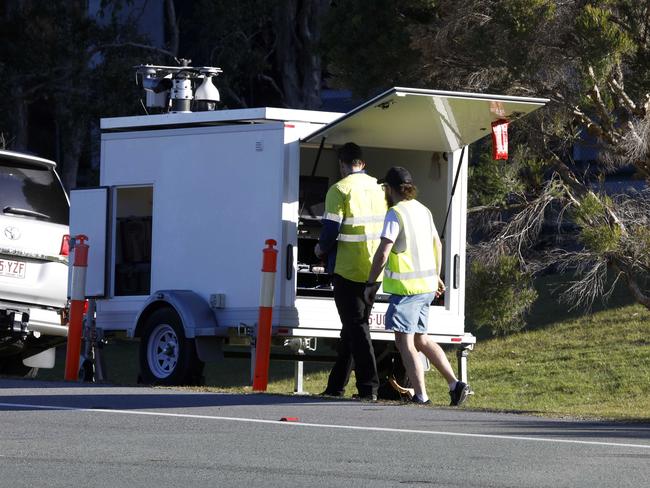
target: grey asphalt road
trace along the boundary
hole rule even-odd
[[[431,408],[397,404],[323,400],[318,398],[253,394],[245,395],[201,393],[170,389],[128,388],[0,379],[0,487],[124,487],[363,487],[430,486],[441,487],[644,487],[650,485],[650,424],[639,424],[575,421],[472,411],[467,409]],[[280,421],[291,416],[300,421]]]

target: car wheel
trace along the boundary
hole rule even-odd
[[[201,382],[204,363],[199,360],[196,353],[194,340],[186,338],[181,320],[177,313],[168,307],[154,311],[146,320],[140,343],[139,361],[140,365],[140,382],[148,384],[167,385],[178,385],[197,384]]]

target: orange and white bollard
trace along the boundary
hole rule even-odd
[[[266,391],[268,382],[268,374],[270,358],[270,350],[272,323],[272,310],[274,299],[274,293],[277,257],[278,251],[273,247],[278,244],[274,239],[269,239],[265,241],[267,248],[263,249],[263,257],[262,276],[260,296],[260,303],[255,354],[255,363],[253,383],[253,391]]]
[[[84,235],[77,235],[75,238],[74,255],[74,262],[71,279],[71,297],[68,331],[66,355],[65,374],[64,379],[68,381],[75,381],[79,379],[79,368],[85,299],[86,277],[88,258],[88,251],[89,247],[85,242],[89,238]]]

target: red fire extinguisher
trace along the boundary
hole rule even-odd
[[[492,157],[495,161],[500,159],[507,160],[508,158],[508,120],[502,119],[492,122],[491,126],[492,128]]]

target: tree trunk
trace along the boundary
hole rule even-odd
[[[165,0],[166,20],[166,28],[168,40],[168,46],[169,50],[173,55],[174,57],[178,57],[180,33],[178,25],[175,7],[174,0]]]
[[[320,92],[322,76],[320,55],[318,51],[318,44],[320,40],[320,29],[321,19],[330,5],[327,0],[284,0],[276,9],[276,43],[275,56],[280,73],[285,106],[292,108],[313,109],[320,107]]]
[[[623,274],[624,279],[628,288],[636,302],[643,305],[650,310],[650,296],[644,293],[636,280],[632,271],[623,263],[618,260],[614,260],[613,265],[615,270]]]
[[[76,188],[79,164],[84,142],[84,136],[88,133],[89,127],[85,120],[81,119],[67,125],[62,131],[63,142],[62,147],[61,161],[59,161],[62,182],[67,192]]]
[[[296,63],[296,45],[298,41],[296,38],[294,29],[296,4],[296,0],[286,0],[285,2],[281,2],[276,11],[276,48],[275,48],[277,63],[281,78],[281,84],[285,106],[293,108],[302,108],[300,99],[299,78]]]
[[[643,293],[638,284],[635,280],[628,276],[626,276],[626,281],[628,288],[637,302],[645,306],[650,311],[650,296]]]
[[[28,114],[28,106],[23,95],[23,90],[22,86],[15,86],[11,93],[12,101],[14,108],[12,115],[12,131],[8,144],[11,149],[18,151],[26,151],[28,148],[28,131],[29,127]]]
[[[302,81],[302,90],[304,107],[308,109],[320,108],[321,100],[320,94],[322,81],[322,74],[321,57],[318,51],[318,44],[320,43],[321,31],[321,19],[330,3],[320,0],[305,3],[307,7],[300,20],[299,26],[302,39],[308,40],[301,54],[302,65],[305,67],[303,72]]]

